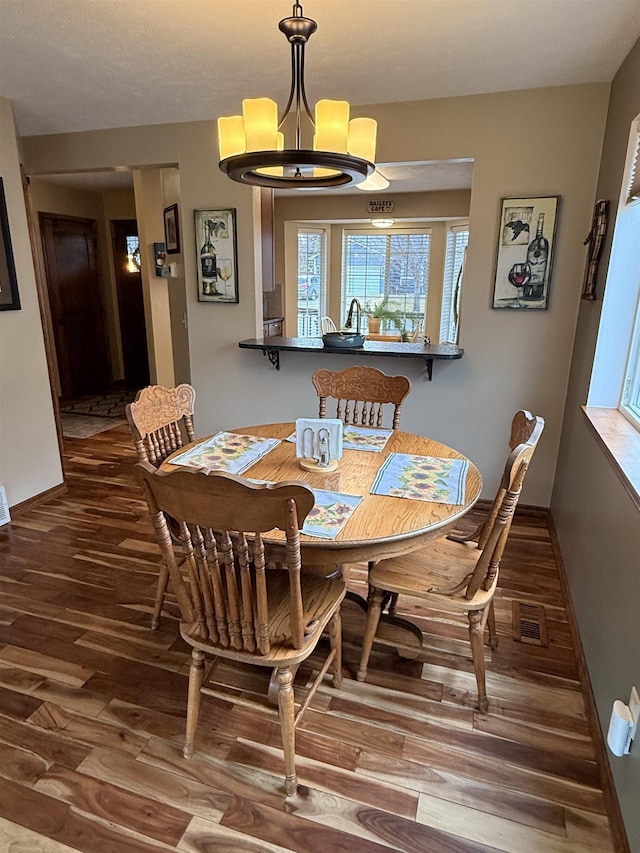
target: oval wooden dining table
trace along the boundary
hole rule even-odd
[[[318,570],[345,563],[378,560],[407,553],[420,548],[427,540],[446,535],[477,501],[482,489],[482,477],[470,459],[463,503],[459,505],[369,494],[379,468],[391,452],[437,457],[465,459],[464,455],[449,446],[430,438],[397,430],[391,431],[389,439],[381,452],[345,449],[337,469],[333,472],[309,471],[301,468],[297,459],[295,442],[285,440],[295,432],[295,423],[275,423],[237,428],[227,432],[282,440],[279,444],[242,473],[243,477],[273,482],[299,481],[313,488],[362,496],[362,501],[334,540],[300,534],[303,568],[316,566]],[[162,471],[177,467],[170,461],[205,439],[200,439],[173,453],[162,465]],[[263,536],[264,542],[274,546],[285,539],[281,531],[275,530]]]
[[[397,430],[392,431],[384,449],[379,452],[345,449],[337,469],[332,472],[302,470],[296,455],[295,442],[285,440],[295,433],[295,424],[290,422],[249,426],[226,431],[256,437],[281,439],[280,443],[242,473],[243,477],[272,482],[299,481],[312,488],[362,496],[362,501],[334,540],[300,534],[302,571],[331,576],[346,564],[378,561],[384,558],[403,555],[419,548],[428,540],[446,535],[477,501],[482,491],[482,478],[476,466],[469,460],[463,503],[456,505],[369,493],[380,467],[391,452],[446,458],[467,459],[460,452],[434,439]],[[394,648],[402,657],[415,658],[422,648],[422,634],[419,628],[408,620],[383,614],[376,635],[376,643]],[[366,599],[349,591],[342,606],[343,636],[357,642],[363,637],[366,615]],[[285,554],[278,554],[278,543],[284,543],[284,534],[277,529],[263,535],[263,542],[269,545],[269,556],[272,561],[284,560]],[[165,460],[160,469],[169,471],[177,467],[171,460],[207,439],[202,438],[181,448]],[[275,703],[278,684],[272,679],[268,697]]]

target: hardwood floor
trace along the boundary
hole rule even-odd
[[[345,631],[343,688],[321,686],[297,734],[300,794],[284,801],[278,723],[242,706],[242,696],[266,692],[268,674],[221,666],[229,701],[204,698],[194,756],[189,762],[182,757],[189,652],[177,635],[176,610],[170,596],[158,632],[149,630],[157,573],[158,554],[144,503],[130,473],[134,455],[128,427],[120,426],[91,438],[65,440],[68,494],[24,513],[0,531],[0,850],[142,853],[165,850],[247,853],[369,853],[395,850],[413,853],[614,851],[546,514],[519,511],[504,558],[496,607],[499,647],[487,653],[489,713],[475,711],[475,685],[466,628],[401,598],[398,612],[409,616],[427,633],[426,647],[415,660],[404,659],[391,650],[375,646],[365,684],[354,680],[359,654],[357,638]],[[527,645],[512,640],[512,600],[544,606],[550,647]],[[355,567],[350,582],[354,589],[364,590],[364,567]],[[316,658],[299,670],[297,682],[309,677]]]

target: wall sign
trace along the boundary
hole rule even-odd
[[[389,213],[393,211],[395,206],[395,202],[389,199],[377,200],[374,199],[367,202],[367,210],[371,213]]]

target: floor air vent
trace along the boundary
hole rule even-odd
[[[541,605],[527,604],[513,600],[513,637],[515,641],[546,647],[548,643],[545,609]]]

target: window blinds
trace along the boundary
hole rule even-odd
[[[447,238],[440,330],[440,342],[447,342],[456,343],[458,335],[458,311],[460,290],[466,249],[469,236],[468,224],[450,227]]]
[[[631,159],[629,182],[627,192],[626,204],[631,204],[640,201],[640,119],[636,125],[635,145]]]

